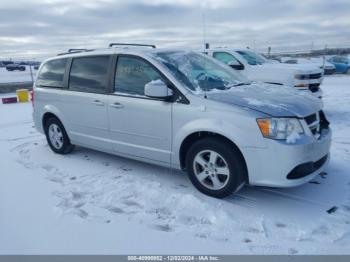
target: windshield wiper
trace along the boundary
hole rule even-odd
[[[240,82],[240,83],[233,85],[229,86],[229,88],[234,87],[248,85],[250,85],[250,83],[248,83]]]

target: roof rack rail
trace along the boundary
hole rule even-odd
[[[93,49],[77,49],[71,48],[73,49],[68,49],[68,51],[63,53],[59,53],[58,56],[63,55],[75,53],[86,52],[90,52],[95,50]]]
[[[71,48],[73,49],[68,49],[68,53],[77,52],[83,52],[91,50],[92,49],[81,49]]]
[[[118,46],[131,46],[146,47],[150,47],[155,49],[156,47],[155,45],[145,44],[140,44],[124,43],[111,43],[110,42],[109,47]]]

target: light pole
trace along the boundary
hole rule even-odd
[[[32,69],[32,65],[29,65],[30,75],[31,76],[32,84],[34,84],[34,81]]]

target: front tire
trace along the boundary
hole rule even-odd
[[[232,194],[245,182],[245,166],[238,150],[224,140],[216,138],[204,138],[194,143],[189,150],[186,159],[186,165],[189,177],[193,185],[201,192],[210,196],[218,198],[223,198]]]
[[[53,117],[47,120],[44,128],[47,141],[50,147],[55,153],[62,154],[67,154],[73,151],[74,147],[70,142],[69,138],[62,124],[57,118]]]

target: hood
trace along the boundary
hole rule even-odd
[[[332,64],[328,62],[325,62],[325,63],[324,67],[328,69],[335,69],[335,66]]]
[[[229,104],[248,108],[276,117],[290,117],[295,116],[301,118],[312,114],[322,109],[322,104],[321,100],[315,97],[308,91],[299,91],[293,88],[279,85],[252,83],[252,84],[233,87],[230,89],[222,91],[220,89],[206,93],[207,99]]]
[[[315,60],[303,61],[305,60],[299,61],[298,60],[298,64],[304,65],[307,64],[305,65],[310,65],[310,64],[320,68],[322,69],[324,64],[324,67],[328,69],[333,68],[335,68],[333,67],[335,66],[330,63],[326,61],[325,61],[323,65],[323,60],[319,59],[313,59]]]
[[[292,70],[298,73],[310,74],[313,73],[319,73],[321,72],[320,68],[316,65],[309,63],[311,64],[295,64],[275,63],[266,63],[266,64],[259,65],[266,68],[270,68],[272,70]]]

